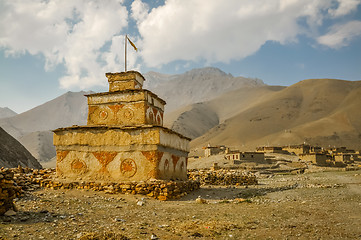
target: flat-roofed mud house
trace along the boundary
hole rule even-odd
[[[311,147],[309,145],[303,144],[299,144],[301,145],[292,145],[283,147],[283,150],[290,152],[288,153],[293,153],[297,155],[303,154],[307,154],[311,152]]]
[[[283,152],[282,147],[270,146],[265,146],[263,147],[257,147],[257,151],[256,149],[257,152],[272,153],[284,153],[284,150]]]
[[[321,153],[306,153],[304,154],[300,154],[298,155],[302,160],[310,162],[316,165],[324,166],[328,165],[331,160],[331,156]]]
[[[247,152],[233,151],[226,154],[226,159],[230,160],[231,161],[235,164],[239,164],[240,163],[249,161],[262,163],[263,162],[265,161],[264,154],[263,152]]]
[[[210,146],[210,144],[209,143],[207,147],[203,147],[204,151],[204,156],[207,157],[208,157],[219,154],[224,154],[228,153],[229,149],[228,147],[222,145],[220,146]]]
[[[190,139],[162,126],[165,101],[153,93],[142,88],[145,79],[139,72],[131,71],[118,73],[106,73],[109,84],[109,92],[90,94],[86,96],[88,100],[88,117],[86,126],[74,126],[54,130],[54,143],[57,154],[57,175],[69,179],[75,179],[111,181],[131,181],[164,180],[187,180],[187,160]]]
[[[334,158],[335,162],[340,162],[348,164],[353,162],[354,160],[353,155],[351,154],[343,153],[339,153],[341,154],[334,155]]]

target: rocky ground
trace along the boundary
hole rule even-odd
[[[87,190],[62,190],[40,189],[27,192],[24,197],[16,200],[15,204],[19,210],[14,216],[0,216],[0,239],[357,239],[361,238],[361,171],[339,171],[335,172],[326,172],[308,173],[300,175],[278,175],[259,179],[259,184],[250,186],[205,186],[179,200],[167,201],[161,201],[139,195],[109,194]]]

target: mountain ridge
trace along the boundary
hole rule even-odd
[[[7,107],[0,107],[0,119],[2,118],[6,118],[16,116],[17,114],[16,112]]]
[[[256,87],[265,85],[262,80],[242,77],[234,77],[230,74],[227,74],[218,68],[209,67],[205,68],[193,69],[182,74],[172,75],[168,75],[168,80],[164,80],[152,86],[150,82],[145,87],[154,92],[160,97],[167,101],[166,112],[171,112],[183,106],[186,106],[190,104],[206,101],[216,97],[226,92],[245,87]],[[143,75],[147,78],[148,74]]]
[[[270,144],[277,145],[297,144],[307,142],[311,144],[324,146],[329,145],[345,145],[352,147],[361,148],[361,145],[359,137],[361,129],[361,115],[357,109],[361,102],[361,81],[350,81],[335,79],[310,79],[299,82],[280,91],[270,95],[265,99],[252,107],[245,110],[211,129],[205,134],[192,141],[191,147],[199,147],[209,142],[213,144],[229,144],[253,148],[257,146]]]
[[[4,130],[0,126],[0,167],[11,168],[18,167],[19,165],[23,167],[36,168],[38,169],[42,167],[39,162],[35,159],[25,147],[9,134]]]

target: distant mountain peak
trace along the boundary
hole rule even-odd
[[[17,113],[9,108],[7,107],[0,107],[0,118],[4,118],[11,117],[17,115]]]
[[[206,67],[202,68],[196,68],[191,70],[184,73],[185,76],[190,76],[188,75],[194,76],[205,75],[220,76],[225,77],[223,76],[228,76],[232,77],[232,75],[224,72],[218,68],[212,67]]]

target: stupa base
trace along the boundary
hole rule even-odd
[[[57,175],[71,180],[86,180],[93,181],[122,182],[158,180],[187,180],[187,169],[188,139],[166,128],[153,126],[122,127],[76,126],[74,127],[58,129],[54,132],[54,143],[57,153]]]

